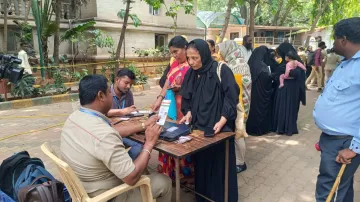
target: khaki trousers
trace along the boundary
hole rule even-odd
[[[236,161],[236,165],[243,165],[245,162],[245,157],[246,149],[245,138],[238,138],[240,139],[235,139],[235,147]]]
[[[162,174],[157,173],[153,173],[149,175],[146,176],[150,178],[151,189],[153,197],[155,198],[157,202],[169,202],[171,201],[172,189],[172,182],[170,178]],[[113,200],[113,202],[142,202],[141,193],[139,188],[132,190],[120,195]]]
[[[309,83],[313,80],[311,79],[316,79],[318,88],[322,88],[322,80],[323,76],[322,69],[324,69],[320,66],[312,66],[312,71],[310,75],[307,79],[306,81],[306,85],[311,84]]]
[[[333,74],[334,70],[330,69],[325,69],[325,84],[326,84],[328,80],[331,76]]]

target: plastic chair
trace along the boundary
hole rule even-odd
[[[144,202],[152,202],[153,200],[150,183],[150,179],[146,176],[142,176],[138,182],[134,186],[130,186],[125,183],[103,193],[95,197],[91,198],[88,195],[77,176],[67,163],[66,163],[59,158],[49,144],[49,143],[45,142],[45,143],[41,145],[41,149],[56,165],[59,171],[64,183],[69,191],[72,201],[83,202],[106,202],[111,199],[119,195],[128,191],[139,187],[141,192],[142,198]]]

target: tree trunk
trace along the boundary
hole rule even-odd
[[[55,15],[56,13],[55,21],[57,26],[56,31],[54,37],[54,49],[53,56],[55,64],[56,65],[60,64],[59,63],[59,55],[60,37],[60,28],[61,10],[61,0],[55,0]]]
[[[24,22],[27,23],[28,22],[28,18],[30,13],[31,5],[31,0],[28,0],[26,10]]]
[[[115,59],[117,60],[121,60],[120,59],[121,48],[125,37],[126,27],[127,29],[127,24],[129,16],[131,0],[126,0],[126,7],[125,14],[123,22],[123,24],[120,37],[117,48],[116,53]],[[119,62],[116,62],[116,69],[119,69]]]
[[[49,60],[48,57],[48,43],[47,39],[43,40],[42,38],[42,51],[44,59],[44,66],[47,67],[48,65]]]
[[[272,26],[276,26],[278,25],[278,21],[280,17],[280,14],[282,10],[283,6],[283,0],[279,0],[278,3],[278,8],[276,13],[274,17],[273,16]]]
[[[246,7],[245,3],[240,7],[239,11],[240,10],[241,17],[244,19],[244,24],[247,25],[248,23],[248,18],[247,5]]]
[[[225,20],[222,30],[219,41],[219,43],[223,42],[224,37],[225,37],[228,25],[230,20],[231,10],[234,6],[235,1],[233,0],[228,0],[227,10],[226,13]]]
[[[311,35],[315,30],[317,24],[321,16],[325,10],[328,5],[329,5],[332,0],[324,0],[326,1],[322,4],[322,7],[320,7],[316,16],[317,17],[315,17],[313,22],[309,33],[306,39],[305,47],[309,46]]]
[[[254,34],[255,20],[255,9],[257,1],[256,3],[255,0],[251,0],[249,1],[250,7],[250,14],[249,35],[252,37],[250,38],[254,38]]]
[[[3,47],[3,51],[6,55],[7,52],[7,48],[8,36],[8,28],[7,24],[8,12],[8,4],[7,0],[5,0],[3,4],[4,8],[4,34]]]
[[[285,21],[290,13],[293,7],[293,4],[292,6],[290,2],[289,2],[286,7],[285,10],[285,11],[282,17],[281,17],[279,25],[282,26],[284,26]]]

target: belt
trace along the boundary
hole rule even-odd
[[[323,135],[336,139],[352,139],[353,137],[354,136],[348,135],[330,135],[326,133],[322,132]]]

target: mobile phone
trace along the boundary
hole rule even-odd
[[[135,114],[130,114],[130,117],[141,117],[145,115],[142,113],[133,113]]]
[[[204,137],[214,137],[215,133],[215,131],[211,128],[206,128],[204,131]]]

